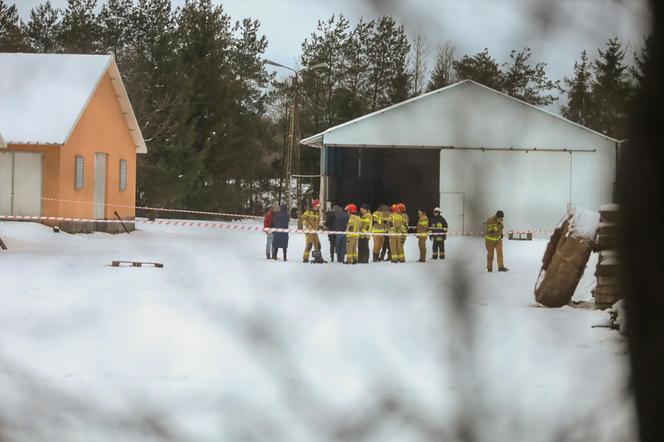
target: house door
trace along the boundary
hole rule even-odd
[[[451,232],[464,232],[464,193],[441,193],[440,198],[442,215],[448,223],[450,233]]]
[[[29,152],[0,152],[0,214],[22,216],[41,216],[42,180],[42,154]]]
[[[106,189],[106,171],[107,155],[98,153],[95,156],[95,191],[94,189],[95,204],[94,215],[95,219],[105,219]]]

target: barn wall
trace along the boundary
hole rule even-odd
[[[611,201],[612,188],[615,172],[611,148],[604,146],[596,152],[545,152],[458,150],[445,150],[441,152],[440,178],[441,208],[450,223],[452,230],[481,231],[483,222],[501,208],[506,213],[506,228],[511,229],[552,229],[564,214],[568,204],[594,209]],[[463,221],[459,215],[458,200],[462,200]]]

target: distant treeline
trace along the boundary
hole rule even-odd
[[[31,10],[28,21],[20,20],[16,6],[0,0],[0,52],[114,53],[150,152],[139,157],[137,196],[140,204],[219,211],[260,212],[269,201],[282,197],[285,148],[287,142],[289,104],[294,92],[293,81],[279,81],[267,71],[263,55],[268,44],[256,19],[232,20],[222,7],[209,0],[187,0],[182,8],[173,9],[170,0],[69,0],[64,11],[53,7],[49,0]],[[642,81],[644,64],[649,55],[650,40],[646,37],[642,47],[630,54],[617,38],[609,39],[592,59],[584,50],[575,64],[573,77],[554,81],[545,73],[546,63],[533,61],[530,48],[512,50],[507,63],[499,64],[487,49],[476,54],[458,56],[451,41],[432,49],[423,34],[411,35],[389,15],[352,25],[342,14],[322,21],[303,43],[299,60],[300,134],[307,136],[381,108],[464,79],[472,79],[535,105],[549,105],[565,93],[564,117],[619,139],[625,136],[627,115],[631,102]],[[302,149],[302,173],[318,173],[318,151]],[[435,64],[429,68],[430,50],[435,50]],[[309,69],[324,62],[324,67]]]

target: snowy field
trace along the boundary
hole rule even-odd
[[[416,240],[410,237],[406,244],[407,264],[373,263],[368,265],[302,264],[303,236],[291,235],[288,263],[264,259],[264,233],[139,224],[139,231],[128,235],[54,233],[40,224],[1,222],[0,235],[10,249],[0,252],[0,440],[60,441],[153,440],[215,441],[316,441],[339,440],[396,441],[633,441],[631,402],[626,393],[628,372],[625,339],[616,331],[591,326],[607,323],[608,313],[579,307],[547,309],[534,304],[533,288],[547,240],[505,241],[506,273],[486,273],[482,238],[451,238],[446,243],[449,260],[416,264]],[[112,268],[109,262],[120,259],[163,262],[164,268]],[[595,255],[574,297],[591,300]],[[328,259],[327,237],[323,237],[323,252]]]

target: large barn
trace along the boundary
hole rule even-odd
[[[513,230],[551,229],[571,205],[595,209],[612,201],[619,141],[544,110],[470,80],[465,80],[334,127],[305,139],[300,144],[321,149],[321,171],[320,198],[327,209],[331,204],[368,203],[374,209],[381,203],[406,202],[411,220],[415,220],[417,208],[422,208],[431,213],[434,206],[440,206],[453,231],[480,232],[484,221],[499,209],[504,210],[507,229]]]

